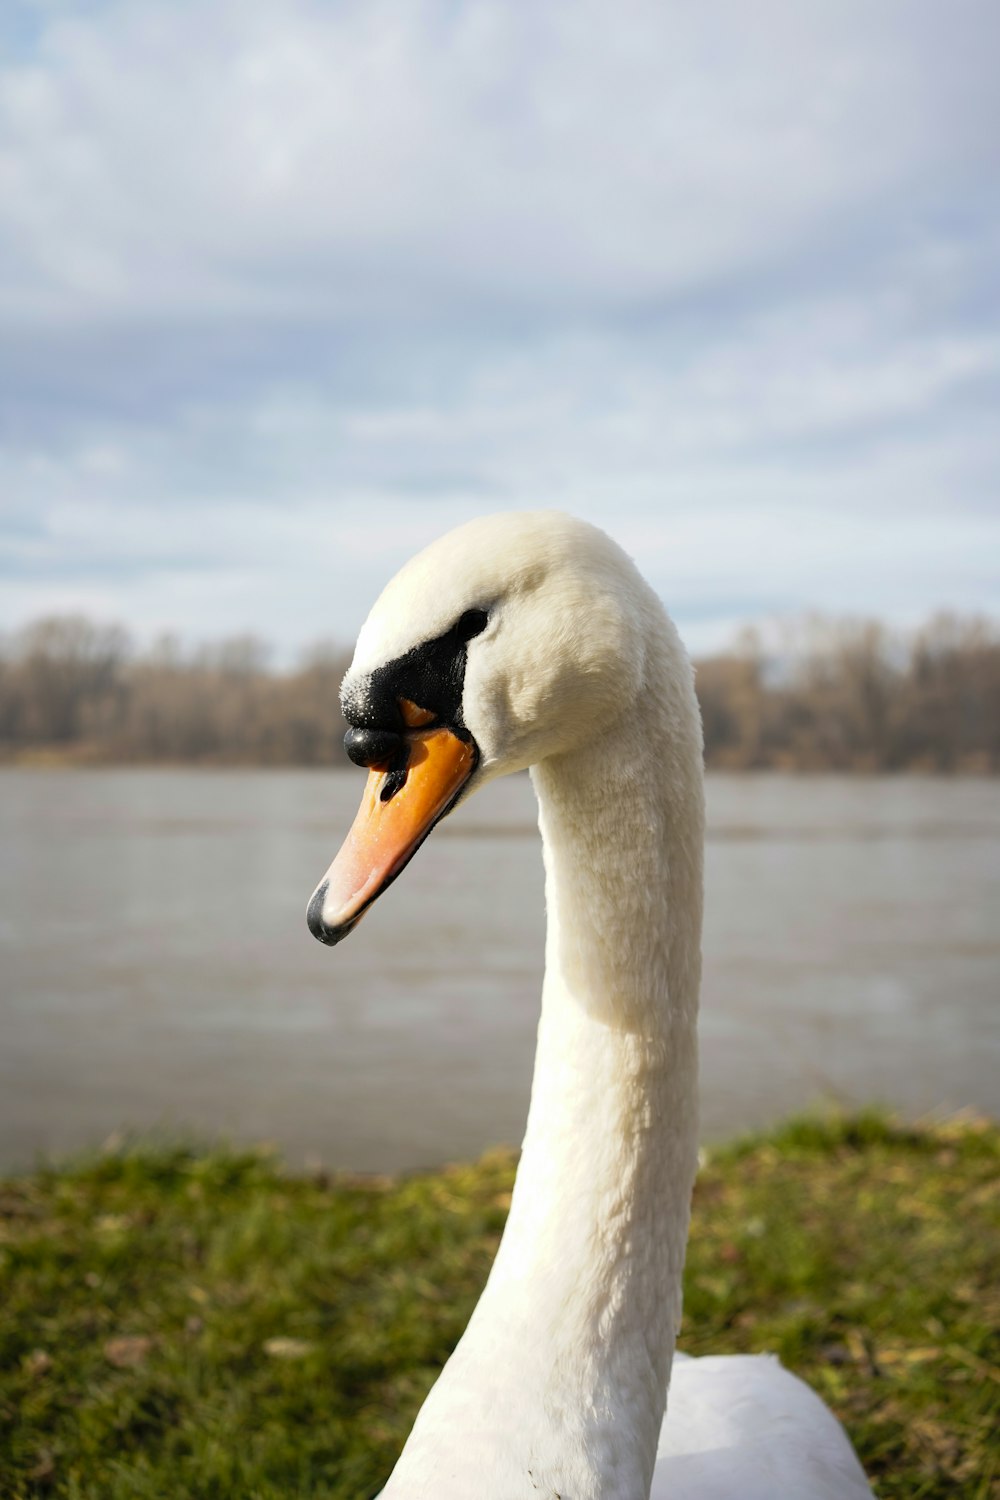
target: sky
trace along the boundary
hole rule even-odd
[[[0,11],[0,629],[68,610],[126,623],[142,642],[167,629],[193,640],[249,631],[275,643],[280,660],[317,638],[352,639],[380,587],[412,551],[471,515],[540,505],[574,511],[611,531],[640,562],[697,652],[722,647],[742,624],[820,610],[913,625],[940,607],[1000,615],[1000,15],[995,0],[654,0],[467,3],[463,0],[127,0],[6,0]]]

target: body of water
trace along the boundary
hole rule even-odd
[[[469,1156],[498,1141],[518,1142],[526,1113],[542,967],[542,873],[532,788],[524,776],[489,786],[440,827],[347,943],[325,950],[307,934],[303,907],[353,818],[363,779],[345,772],[117,770],[0,772],[0,1167],[95,1144],[118,1128],[162,1126],[278,1143],[290,1156],[357,1170],[394,1170]],[[702,1043],[703,1135],[722,1138],[829,1097],[851,1108],[876,1100],[912,1113],[968,1107],[1000,1114],[1000,783],[982,780],[710,776]]]

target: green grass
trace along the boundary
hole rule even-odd
[[[0,1182],[0,1492],[6,1497],[260,1497],[365,1497],[378,1492],[441,1363],[461,1332],[490,1264],[504,1220],[515,1163],[508,1153],[493,1153],[476,1164],[393,1182],[290,1176],[270,1156],[139,1144],[85,1162]],[[846,1121],[804,1121],[712,1154],[699,1180],[689,1256],[682,1346],[694,1353],[772,1350],[813,1384],[844,1420],[881,1497],[985,1497],[999,1493],[1000,1129],[979,1121],[910,1129],[868,1116]]]

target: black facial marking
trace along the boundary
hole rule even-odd
[[[467,739],[461,708],[467,657],[466,643],[485,629],[489,617],[484,609],[467,610],[447,632],[375,670],[342,697],[342,710],[350,728],[344,741],[350,758],[360,764],[377,764],[383,759],[392,766],[394,741],[405,747],[406,726],[398,701],[403,698],[433,713],[436,721]]]

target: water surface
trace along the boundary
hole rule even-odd
[[[147,770],[53,771],[0,771],[0,1167],[94,1143],[121,1126],[176,1125],[280,1144],[296,1162],[310,1157],[353,1170],[388,1170],[468,1156],[497,1141],[519,1141],[526,1109],[542,968],[542,865],[530,782],[523,776],[490,786],[443,824],[350,940],[333,951],[316,944],[304,926],[304,906],[354,814],[362,777],[340,772]],[[1000,1114],[1000,785],[980,780],[710,776],[702,1046],[703,1134],[721,1138],[831,1095],[849,1107],[880,1100],[912,1113],[969,1106]]]

